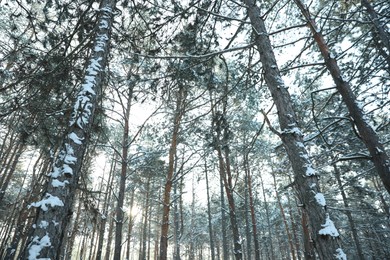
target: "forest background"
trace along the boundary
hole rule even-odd
[[[387,0],[321,1],[281,0],[277,1],[231,0],[146,1],[126,0],[77,1],[0,0],[0,259],[11,259],[249,259],[389,259],[390,213],[389,203],[390,181],[389,137],[390,87],[390,4]]]

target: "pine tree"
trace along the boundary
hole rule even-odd
[[[115,1],[109,0],[103,0],[100,6],[92,54],[88,62],[88,66],[86,70],[83,83],[74,104],[73,111],[62,145],[49,177],[49,182],[42,199],[31,204],[30,207],[39,209],[33,228],[29,244],[25,249],[25,259],[47,258],[51,258],[55,259],[59,258],[62,244],[72,211],[73,204],[75,193],[80,175],[80,171],[83,161],[85,151],[87,147],[90,131],[101,90],[104,79],[104,72],[108,62],[109,42],[115,6]]]

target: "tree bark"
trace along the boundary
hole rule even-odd
[[[178,201],[181,196],[182,195],[178,193],[177,188],[177,182],[174,182],[174,192],[173,192],[175,197],[174,206],[174,241],[175,239],[174,246],[174,252],[173,259],[175,260],[179,260],[181,259],[180,248],[180,236],[181,238],[180,229],[180,218],[179,205],[180,201]],[[177,159],[175,162],[175,169],[177,169]]]
[[[292,209],[291,203],[291,199],[289,195],[287,197],[288,203],[290,220],[294,239],[294,243],[297,256],[298,260],[302,260],[301,259],[300,240],[297,233],[297,226]]]
[[[268,250],[270,251],[271,259],[276,259],[275,256],[273,240],[273,231],[271,228],[270,216],[268,203],[267,200],[266,192],[265,192],[263,179],[261,175],[261,174],[259,175],[263,196],[264,204],[264,208],[266,213],[266,217],[268,232],[268,236],[269,242],[267,245],[267,252]],[[269,246],[269,250],[268,248]]]
[[[210,246],[211,260],[215,260],[214,241],[213,235],[212,220],[211,212],[210,197],[209,184],[208,173],[207,164],[205,161],[205,170],[206,186],[207,204],[207,210],[208,222],[209,236]]]
[[[317,201],[314,196],[321,196],[318,178],[314,170],[307,151],[303,143],[303,135],[300,130],[295,112],[294,112],[290,95],[282,79],[278,68],[273,50],[259,7],[256,5],[254,0],[243,0],[246,5],[248,13],[255,36],[255,43],[260,54],[260,59],[263,66],[266,84],[270,91],[278,112],[279,123],[281,130],[280,137],[286,150],[293,169],[295,178],[294,182],[298,197],[305,215],[307,215],[309,232],[304,239],[307,241],[314,241],[316,251],[321,259],[333,259],[336,254],[343,255],[342,249],[338,247],[338,242],[335,238],[339,236],[326,210],[326,205]],[[324,226],[332,227],[332,232],[328,229],[323,229]],[[312,259],[316,258],[313,254]]]
[[[294,249],[292,236],[290,231],[284,210],[277,187],[277,185],[275,173],[272,173],[273,178],[274,182],[275,193],[279,207],[284,225],[288,240],[288,242],[290,250],[290,254],[292,255],[292,259],[295,260],[296,260],[295,251]]]
[[[223,106],[223,112],[216,112],[213,108],[212,112],[213,118],[213,124],[212,128],[216,133],[216,139],[215,148],[217,153],[219,165],[219,170],[222,181],[224,186],[229,208],[229,214],[231,229],[233,233],[234,255],[236,260],[242,259],[242,248],[241,244],[242,242],[240,237],[238,224],[236,212],[236,207],[234,198],[233,194],[234,190],[231,170],[230,159],[230,154],[228,141],[229,139],[229,130],[228,123],[226,117],[226,111],[227,101],[224,97]],[[227,93],[226,87],[224,92]]]
[[[374,39],[380,47],[382,47],[386,48],[387,52],[382,50],[379,50],[379,52],[385,59],[387,63],[388,67],[388,72],[390,69],[390,38],[389,33],[386,32],[384,28],[387,25],[382,25],[380,24],[380,20],[377,14],[372,6],[368,0],[361,0],[361,3],[366,9],[374,26],[376,32],[380,40]]]
[[[245,219],[245,223],[246,243],[246,252],[245,259],[252,259],[252,248],[251,244],[252,244],[250,224],[249,213],[250,212],[249,201],[248,182],[248,176],[246,168],[245,170],[245,177],[244,184],[245,182],[244,193],[244,205],[245,215],[244,213]],[[245,165],[245,161],[244,159],[244,163]]]
[[[246,155],[244,161],[246,174],[247,176],[247,183],[248,189],[249,203],[251,219],[252,227],[252,231],[255,250],[255,260],[260,260],[260,246],[258,237],[257,226],[256,216],[255,211],[253,195],[252,187],[252,183],[251,168],[250,170],[248,155]]]
[[[112,249],[111,247],[113,234],[114,224],[114,212],[112,212],[110,218],[109,226],[108,231],[108,235],[106,248],[104,260],[109,260]]]
[[[108,58],[109,46],[109,42],[115,4],[115,0],[103,0],[100,7],[94,44],[82,85],[75,102],[72,116],[59,153],[53,166],[53,170],[50,174],[50,181],[48,184],[42,200],[31,204],[32,207],[39,208],[30,242],[24,250],[24,258],[28,259],[45,258],[58,259],[69,220],[72,214],[73,204],[75,192],[80,175],[80,171],[88,141],[95,110],[98,104],[106,66]]]
[[[111,187],[113,182],[116,165],[117,159],[116,161],[116,156],[115,154],[112,158],[109,174],[106,186],[103,205],[101,217],[100,215],[99,239],[98,242],[96,258],[97,260],[101,260],[102,258],[103,247],[104,237],[105,233],[109,207],[111,199]]]
[[[129,120],[132,101],[133,95],[133,85],[129,86],[129,91],[127,99],[127,103],[126,107],[123,107],[123,111],[124,115],[123,119],[124,121],[124,125],[122,143],[121,166],[121,172],[119,184],[118,199],[117,198],[116,217],[115,239],[114,256],[114,260],[121,260],[122,237],[122,233],[124,217],[124,212],[123,207],[125,195],[126,180],[127,176],[128,160],[128,154],[130,145],[129,140]]]
[[[324,59],[326,66],[332,77],[337,89],[341,96],[348,110],[351,117],[359,132],[361,138],[370,153],[372,162],[373,162],[377,172],[382,180],[384,186],[390,195],[390,159],[383,145],[380,141],[378,136],[374,129],[370,125],[367,118],[366,118],[362,109],[359,105],[353,92],[348,82],[344,80],[336,60],[331,53],[325,40],[314,20],[307,9],[300,0],[294,0],[308,23],[309,27]]]
[[[363,250],[360,243],[359,238],[355,224],[352,215],[350,211],[346,210],[345,213],[347,215],[348,221],[350,226],[353,239],[354,240],[357,252],[358,259],[362,260],[366,259],[364,257]],[[338,185],[338,187],[342,197],[344,206],[347,209],[349,209],[349,205],[345,191],[341,179],[339,170],[336,165],[333,165],[335,175]]]
[[[131,243],[131,239],[134,223],[134,217],[132,214],[132,210],[134,206],[134,200],[135,192],[135,188],[133,188],[131,194],[130,201],[130,205],[129,216],[130,214],[128,225],[127,240],[126,247],[126,251],[125,260],[129,260],[130,258],[130,254],[131,246],[130,248]]]
[[[149,177],[147,182],[146,193],[144,209],[143,213],[144,213],[143,217],[142,230],[142,240],[141,253],[139,257],[139,260],[146,260],[147,258],[147,253],[146,255],[147,249],[146,251],[147,243],[147,239],[148,229],[147,231],[148,223],[149,212],[150,204],[149,206],[150,194],[150,187],[151,177]]]
[[[176,109],[174,117],[173,128],[169,154],[168,170],[163,198],[163,211],[161,231],[160,244],[160,260],[166,260],[167,258],[168,241],[169,221],[169,215],[171,203],[170,192],[171,192],[174,173],[174,163],[176,158],[177,143],[178,135],[180,127],[180,123],[185,111],[185,106],[186,92],[181,85],[177,93],[176,102]]]
[[[15,149],[10,161],[8,163],[8,167],[6,167],[5,171],[2,173],[3,181],[0,185],[0,203],[1,203],[5,195],[5,193],[8,187],[12,177],[16,169],[17,164],[19,161],[19,159],[23,152],[23,150],[25,146],[22,141],[15,146]]]
[[[220,174],[220,195],[221,209],[220,207],[221,213],[221,219],[222,239],[222,246],[223,260],[228,260],[229,258],[227,237],[226,222],[226,209],[225,202],[224,189],[223,178]]]

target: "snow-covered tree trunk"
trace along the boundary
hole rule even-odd
[[[335,58],[332,54],[324,38],[315,22],[311,17],[310,13],[300,0],[294,0],[307,21],[316,42],[324,59],[326,66],[332,77],[337,89],[345,103],[351,117],[359,132],[360,137],[366,146],[370,154],[372,162],[373,162],[386,190],[390,193],[390,159],[383,145],[380,141],[378,135],[369,123],[367,118],[366,118],[363,110],[357,101],[355,94],[354,94],[350,85],[343,77],[340,69]]]
[[[108,57],[110,36],[113,19],[113,13],[115,6],[115,0],[102,0],[99,12],[93,48],[88,63],[83,82],[80,89],[74,104],[72,116],[69,122],[69,126],[64,136],[61,148],[52,168],[52,172],[49,175],[49,182],[41,200],[33,203],[29,206],[38,210],[30,241],[25,249],[24,258],[31,260],[44,258],[51,259],[59,259],[62,245],[66,231],[67,225],[72,215],[73,203],[84,155],[88,142],[91,127],[97,105],[97,101],[101,91],[106,66]]]
[[[342,250],[338,245],[338,240],[339,234],[328,214],[324,197],[320,190],[317,176],[303,142],[303,135],[298,124],[297,118],[294,112],[290,95],[281,77],[264,21],[260,13],[260,9],[256,4],[254,0],[243,0],[247,7],[248,14],[256,37],[255,42],[260,54],[260,58],[265,74],[265,80],[277,108],[278,113],[279,123],[281,130],[280,137],[286,150],[294,172],[294,185],[304,213],[308,218],[308,227],[311,235],[305,237],[305,241],[310,241],[321,259],[344,259],[345,255]],[[307,258],[315,259],[316,255],[311,255],[306,254]]]

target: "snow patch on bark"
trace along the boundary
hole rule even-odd
[[[294,126],[295,127],[287,128],[281,133],[288,134],[294,134],[298,136],[303,136],[303,135],[301,131],[298,127]]]
[[[311,165],[308,165],[306,171],[306,176],[310,176],[308,177],[316,175],[316,173],[314,169],[313,169]]]
[[[321,193],[317,193],[316,195],[315,193],[315,198],[318,204],[324,207],[326,206],[326,201],[324,195]]]
[[[341,248],[337,248],[336,250],[336,254],[335,256],[337,260],[347,260],[347,256],[346,255]]]
[[[99,25],[99,28],[102,29],[108,29],[108,22],[104,20],[102,20]]]
[[[49,223],[47,221],[43,220],[42,220],[39,225],[40,228],[45,229],[48,227]]]
[[[46,234],[45,236],[40,239],[39,238],[38,236],[34,237],[34,238],[29,249],[29,253],[28,260],[50,260],[50,258],[37,258],[40,254],[41,250],[46,247],[50,247],[51,246],[50,237]]]
[[[43,211],[47,211],[48,210],[48,206],[54,207],[57,206],[64,206],[64,204],[61,200],[61,199],[48,193],[46,193],[45,198],[40,201],[31,203],[28,207],[28,208],[35,207],[40,207]]]
[[[76,144],[77,144],[81,145],[83,140],[83,138],[78,137],[76,133],[73,132],[68,135],[69,139],[70,139]]]
[[[61,169],[55,166],[53,167],[53,171],[48,175],[53,178],[57,178],[62,175],[62,173]]]
[[[339,233],[336,228],[332,220],[330,219],[329,214],[326,214],[326,217],[325,224],[320,225],[323,227],[319,232],[320,235],[328,235],[332,237],[338,237],[339,235]]]
[[[73,175],[73,170],[68,164],[64,164],[63,167],[62,173],[64,174]]]
[[[53,179],[51,183],[53,187],[57,188],[58,187],[65,187],[66,184],[68,184],[70,183],[66,180],[62,182],[57,179]]]

